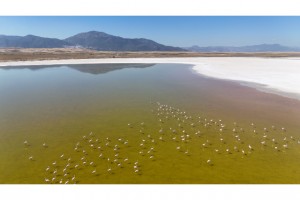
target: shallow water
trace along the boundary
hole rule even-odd
[[[300,105],[299,101],[257,91],[233,82],[212,79],[193,73],[190,65],[162,64],[102,64],[100,65],[89,65],[13,67],[0,69],[0,144],[0,183],[214,183],[300,183],[299,157],[300,153],[299,135]]]

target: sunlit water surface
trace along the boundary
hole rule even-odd
[[[174,183],[300,183],[300,159],[299,128],[300,105],[299,101],[257,91],[233,82],[212,79],[193,73],[190,65],[162,64],[102,64],[97,65],[48,66],[14,67],[0,69],[0,183]]]

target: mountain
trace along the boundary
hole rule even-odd
[[[242,46],[238,47],[232,46],[216,46],[200,47],[195,45],[195,46],[184,48],[185,49],[189,51],[198,52],[300,52],[300,48],[293,47],[289,47],[278,44],[260,44],[258,45]]]
[[[0,35],[0,47],[9,47],[28,48],[62,48],[70,45],[68,42],[61,40],[53,38],[48,38],[31,35],[23,36],[25,37],[19,36],[12,36]]]
[[[103,32],[91,31],[90,32],[80,33],[69,38],[65,39],[65,41],[75,46],[80,46],[91,49],[103,51],[187,51],[183,49],[176,47],[166,46],[158,43],[151,40],[145,39],[144,38],[132,39],[124,38],[107,34]]]

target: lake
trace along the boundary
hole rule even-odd
[[[194,73],[192,65],[176,64],[128,64],[103,64],[32,66],[17,66],[0,68],[0,160],[0,183],[76,183],[80,184],[93,183],[234,183],[300,183],[300,135],[300,101],[270,93],[260,91],[237,82],[210,78]]]

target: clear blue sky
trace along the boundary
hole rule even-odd
[[[62,39],[78,33],[92,30],[101,31],[114,35],[130,38],[145,38],[153,40],[163,44],[183,47],[192,45],[207,46],[224,45],[233,46],[248,45],[266,43],[278,43],[283,45],[300,47],[300,17],[240,17],[236,16],[230,17],[208,17],[203,16],[187,17],[155,17],[151,16],[147,17],[136,16],[130,17],[110,17],[96,16],[88,17],[64,17],[8,17],[2,16],[0,19],[0,34],[9,35],[18,35],[22,36],[30,34],[46,37],[53,37]]]

